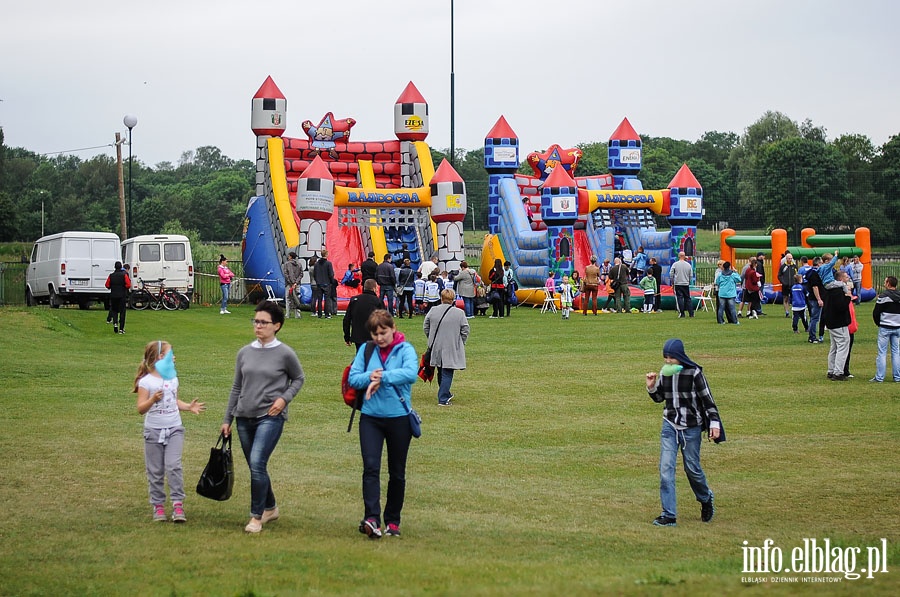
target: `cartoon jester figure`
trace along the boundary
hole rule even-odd
[[[331,158],[337,160],[338,156],[335,140],[342,139],[346,142],[349,138],[351,127],[355,124],[355,120],[351,118],[343,119],[336,122],[341,125],[342,130],[335,131],[335,121],[333,115],[330,111],[323,118],[318,125],[314,126],[310,120],[304,121],[301,125],[304,131],[311,140],[312,152],[313,156],[319,155],[322,151],[326,151]]]

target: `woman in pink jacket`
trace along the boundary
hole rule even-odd
[[[227,314],[231,313],[227,309],[228,298],[229,298],[230,285],[235,276],[235,274],[228,268],[227,259],[224,255],[220,254],[220,258],[218,268],[218,272],[222,296],[220,310],[220,314]]]

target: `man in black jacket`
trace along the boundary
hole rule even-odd
[[[375,255],[374,251],[370,251],[366,260],[362,262],[360,269],[362,281],[364,284],[367,279],[375,279],[376,275],[377,265],[378,265],[374,259]]]
[[[328,250],[323,250],[321,257],[318,258],[312,268],[313,304],[313,309],[318,319],[324,316],[327,320],[331,318],[331,311],[328,305],[334,278],[333,264],[327,259],[328,255]]]
[[[387,297],[387,310],[393,315],[395,315],[395,304],[396,275],[395,269],[391,261],[392,256],[389,254],[385,254],[383,262],[377,266],[376,274],[375,278],[380,290],[379,297],[382,301]]]
[[[851,300],[850,292],[842,288],[826,288],[821,318],[829,332],[830,342],[830,349],[828,357],[828,378],[834,381],[843,381],[847,378],[844,373],[847,359],[849,355],[850,339],[849,327],[851,322],[851,317],[849,304]]]
[[[108,277],[105,283],[106,288],[110,290],[109,310],[107,319],[107,323],[113,323],[114,327],[114,333],[119,334],[125,334],[126,305],[129,291],[131,286],[131,282],[126,270],[123,267],[122,263],[117,261],[114,265],[114,270]]]
[[[350,299],[349,303],[344,315],[343,324],[344,341],[349,346],[352,340],[357,349],[372,338],[365,324],[372,312],[378,309],[384,309],[384,305],[375,293],[376,283],[374,279],[369,279],[364,284],[364,288],[362,293]]]

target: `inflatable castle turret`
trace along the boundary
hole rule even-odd
[[[615,189],[624,189],[625,179],[636,179],[642,167],[642,141],[626,117],[620,124],[610,137],[608,145],[608,169],[613,176]]]
[[[296,197],[296,210],[300,219],[299,244],[297,252],[300,259],[307,261],[315,254],[320,254],[325,248],[327,220],[333,216],[335,200],[335,189],[334,178],[321,157],[317,155],[298,179]]]
[[[256,196],[265,195],[265,162],[267,158],[266,145],[266,138],[282,136],[286,129],[286,98],[269,75],[263,83],[252,99],[251,112],[251,129],[257,137],[256,146]]]
[[[550,270],[558,272],[559,276],[570,275],[574,269],[574,224],[578,217],[578,199],[576,182],[564,167],[555,167],[544,181],[541,191],[541,216],[547,227],[550,246]]]
[[[432,177],[430,187],[432,200],[431,215],[436,224],[437,232],[436,244],[440,268],[448,272],[459,269],[459,264],[464,258],[463,243],[463,223],[467,210],[466,190],[464,181],[448,161],[444,159]]]
[[[687,257],[691,257],[695,254],[696,232],[696,227],[703,214],[702,187],[685,162],[668,185],[670,192],[670,212],[668,216],[668,220],[671,226],[671,236],[674,242],[673,250],[676,254],[680,251],[684,251]]]
[[[517,136],[505,119],[502,115],[485,137],[484,146],[484,166],[489,175],[488,188],[488,203],[489,207],[488,224],[490,233],[496,235],[499,231],[499,191],[500,181],[505,178],[514,178],[520,164],[519,159],[519,141]]]
[[[396,102],[394,108],[394,131],[398,139],[402,141],[423,141],[427,138],[429,131],[429,125],[428,106],[424,98],[411,80]]]

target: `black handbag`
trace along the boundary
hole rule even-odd
[[[201,496],[218,501],[225,501],[231,497],[234,481],[233,460],[231,446],[231,437],[221,434],[216,444],[210,451],[210,458],[197,484],[196,491]]]

